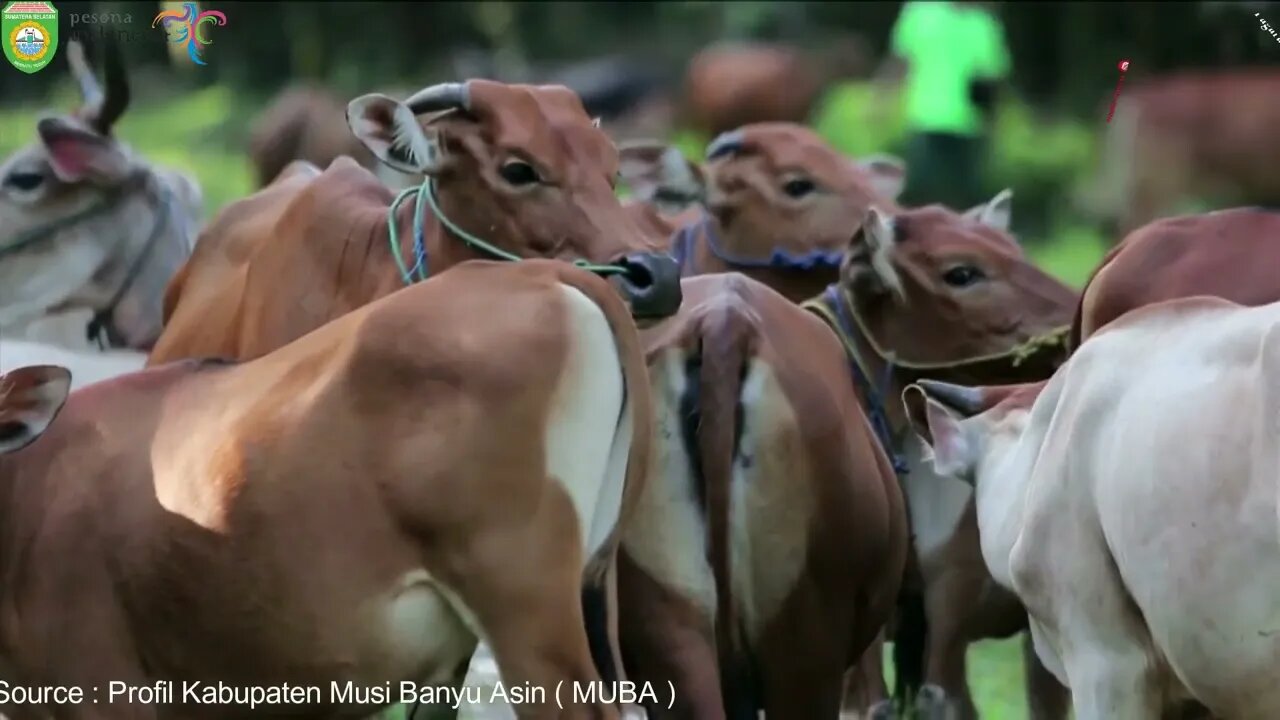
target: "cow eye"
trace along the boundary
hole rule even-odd
[[[25,172],[13,172],[5,180],[5,185],[9,186],[22,191],[32,191],[39,187],[44,181],[44,177],[41,173]]]
[[[500,173],[504,180],[513,186],[520,187],[540,182],[541,179],[537,172],[530,164],[516,160],[510,160],[500,168]]]
[[[784,192],[789,196],[793,198],[800,198],[812,192],[815,188],[815,184],[810,180],[806,178],[794,178],[784,183],[783,188]]]
[[[962,265],[951,268],[943,274],[943,281],[954,287],[966,287],[986,278],[982,271],[975,267],[966,265]]]

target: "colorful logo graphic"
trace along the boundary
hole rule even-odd
[[[58,43],[58,14],[53,5],[47,2],[16,0],[7,4],[0,14],[0,32],[3,36],[5,57],[18,69],[29,74],[46,67],[54,58]]]
[[[191,62],[200,65],[208,65],[200,57],[202,45],[210,45],[213,41],[206,38],[202,32],[204,25],[224,26],[228,23],[224,12],[213,10],[199,12],[195,2],[184,2],[182,11],[174,10],[163,10],[153,19],[152,28],[160,24],[166,32],[170,43],[185,43]]]

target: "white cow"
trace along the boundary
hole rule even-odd
[[[1138,309],[1089,339],[1048,383],[1014,392],[922,382],[903,394],[913,423],[930,446],[938,473],[968,480],[974,485],[983,558],[995,580],[1018,595],[1029,612],[1037,654],[1071,691],[1077,720],[1158,718],[1182,700],[1196,701],[1220,718],[1280,718],[1280,420],[1280,303],[1251,309],[1213,298],[1190,298]]]

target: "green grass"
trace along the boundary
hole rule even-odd
[[[229,88],[216,87],[184,94],[161,103],[143,103],[131,108],[117,127],[118,134],[151,160],[192,172],[202,186],[207,214],[253,191],[253,176],[240,139],[244,137],[245,117]],[[1020,641],[1015,639],[977,643],[969,650],[969,680],[983,717],[993,720],[1017,720],[1027,717],[1022,678]],[[1007,176],[1069,174],[1074,163],[1085,150],[1085,140],[1069,127],[1060,127],[1048,136],[1033,134],[1028,117],[1016,110],[1007,115],[1012,140],[999,145],[997,156]],[[890,127],[870,132],[857,132],[868,93],[865,87],[841,87],[827,101],[817,121],[818,129],[844,151],[855,156],[883,150],[902,136],[895,116]],[[1051,237],[1030,246],[1028,251],[1035,262],[1070,285],[1080,286],[1105,250],[1101,237],[1086,228],[1059,223]],[[28,107],[0,111],[0,156],[5,156],[34,139],[34,123],[40,108]],[[707,139],[680,132],[673,139],[690,157],[700,158]],[[69,108],[74,98],[66,87],[49,104],[54,107]],[[397,707],[384,714],[384,718],[400,718],[404,712]],[[1038,143],[1052,151],[1046,154],[1026,151]]]

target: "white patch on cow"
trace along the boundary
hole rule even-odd
[[[138,352],[121,350],[76,352],[59,346],[22,340],[0,337],[0,373],[31,365],[58,365],[68,368],[72,375],[72,390],[114,377],[141,370],[145,363],[146,355]]]
[[[934,553],[940,551],[951,542],[973,494],[972,488],[962,480],[938,475],[930,462],[926,461],[927,447],[915,433],[909,433],[905,443],[904,455],[910,470],[902,481],[907,497],[915,548],[922,562],[931,561]]]
[[[632,422],[629,402],[624,404],[624,382],[620,357],[612,331],[602,310],[577,288],[562,284],[572,332],[572,341],[547,429],[546,446],[547,473],[560,483],[570,498],[580,520],[585,562],[601,547],[618,521],[625,482],[626,459],[630,451]]]
[[[684,350],[669,348],[649,362],[649,372],[655,417],[655,452],[650,474],[639,497],[632,520],[624,530],[623,545],[628,555],[653,579],[690,602],[707,618],[714,617],[716,593],[707,553],[705,520],[696,495],[692,461],[684,446],[679,402],[687,386],[684,368]]]
[[[740,396],[744,418],[738,456],[734,465],[730,513],[730,554],[733,594],[750,641],[757,642],[767,623],[778,614],[804,568],[813,504],[809,491],[812,475],[798,427],[798,420],[770,366],[757,359],[750,361]]]

